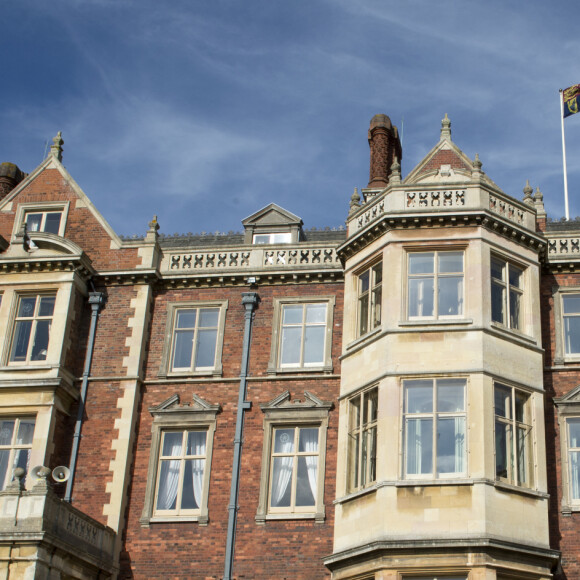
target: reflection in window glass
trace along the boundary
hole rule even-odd
[[[13,478],[13,472],[15,468],[20,467],[24,469],[27,474],[29,467],[35,424],[35,418],[23,418],[16,417],[0,419],[0,489],[4,489]]]
[[[29,296],[19,296],[18,305],[14,325],[10,358],[10,362],[19,362],[44,361],[47,357],[50,334],[55,303],[55,295],[33,295]]]

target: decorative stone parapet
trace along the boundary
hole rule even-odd
[[[229,249],[225,248],[221,251],[196,251],[166,252],[162,259],[160,271],[164,274],[181,273],[237,273],[246,271],[253,274],[263,272],[283,270],[312,269],[316,270],[341,268],[336,249],[337,245],[321,245],[302,244],[298,245],[262,246]]]
[[[447,186],[438,188],[434,187],[424,188],[394,187],[384,195],[362,206],[360,210],[351,214],[348,220],[348,237],[353,236],[386,215],[390,216],[432,213],[446,213],[476,211],[487,211],[515,224],[535,232],[535,223],[536,213],[534,209],[503,193],[489,190],[479,185],[468,185],[452,187]]]
[[[556,235],[548,234],[546,255],[548,261],[554,261],[562,259],[580,259],[580,235]]]

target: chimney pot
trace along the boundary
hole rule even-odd
[[[395,160],[402,161],[402,149],[397,128],[392,124],[390,119],[387,115],[381,114],[377,114],[371,120],[368,134],[368,138],[370,150],[370,172],[368,188],[379,189],[387,186]]]

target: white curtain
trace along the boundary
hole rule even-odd
[[[305,457],[307,469],[309,485],[315,502],[316,502],[317,492],[317,473],[318,455],[311,455]],[[318,453],[318,429],[306,429],[301,432],[302,439],[304,442],[304,451],[311,453]]]
[[[578,459],[578,452],[570,452],[570,481],[571,499],[580,499],[580,465]]]
[[[455,473],[462,473],[465,469],[464,465],[465,459],[465,417],[456,417],[454,421],[455,423]]]
[[[293,456],[287,457],[276,457],[273,459],[272,492],[272,506],[277,507],[280,503],[286,492],[292,476]],[[289,437],[287,440],[279,442],[279,452],[284,453],[291,453],[293,445],[293,438]]]
[[[201,504],[205,459],[197,459],[192,461],[192,478],[194,494],[194,498],[198,508]],[[194,437],[193,444],[188,451],[189,454],[201,456],[206,454],[206,432],[198,432],[200,433],[191,434],[189,435]]]
[[[157,505],[157,509],[164,510],[175,509],[175,503],[177,495],[179,478],[180,460],[164,460],[161,462],[159,487]],[[176,439],[171,446],[169,455],[173,456],[177,456],[181,454],[182,439]]]
[[[421,473],[421,421],[417,420],[407,420],[407,474],[417,474]]]

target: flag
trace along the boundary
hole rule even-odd
[[[564,112],[563,114],[564,118],[571,115],[579,112],[580,100],[580,84],[578,84],[563,90],[563,96]]]

